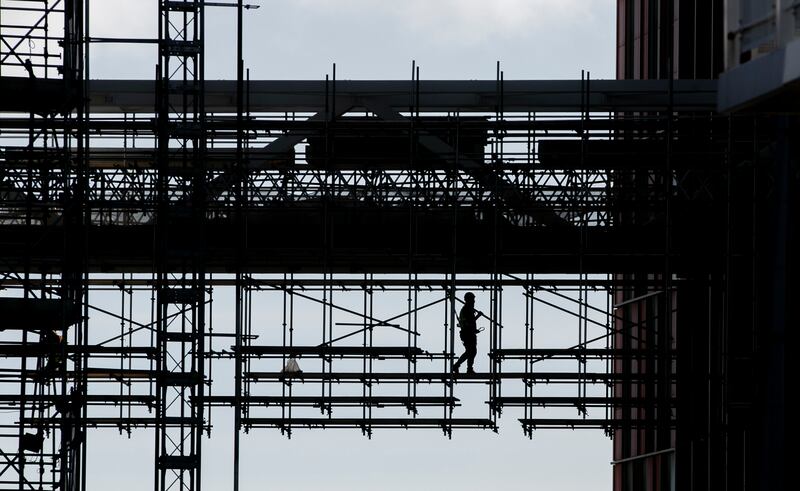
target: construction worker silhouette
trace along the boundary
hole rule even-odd
[[[461,365],[465,360],[467,363],[467,373],[474,373],[474,361],[477,354],[477,336],[478,330],[476,324],[476,320],[483,314],[474,308],[475,300],[475,295],[469,291],[464,297],[464,304],[458,316],[458,322],[460,329],[460,338],[465,347],[465,351],[453,366],[453,372],[458,373]]]
[[[37,376],[42,380],[53,378],[63,365],[63,361],[61,350],[65,339],[55,331],[51,330],[47,330],[42,332],[40,340],[40,344],[48,350],[43,366]]]

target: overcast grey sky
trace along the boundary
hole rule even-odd
[[[615,0],[251,0],[262,8],[246,12],[246,63],[253,79],[322,79],[336,61],[339,79],[409,79],[412,59],[420,65],[422,79],[494,79],[496,61],[501,61],[507,79],[579,79],[581,69],[591,70],[593,78],[613,78],[615,70]],[[242,489],[333,490],[450,490],[527,489],[569,490],[610,489],[612,443],[598,431],[539,431],[531,441],[524,437],[516,419],[522,415],[508,410],[498,434],[477,431],[459,432],[449,441],[436,431],[379,431],[368,441],[355,430],[299,431],[290,442],[275,431],[259,430],[243,438]],[[130,441],[111,432],[89,434],[90,489],[137,489],[152,485],[152,433],[139,430]],[[155,38],[157,17],[155,0],[91,0],[91,36]],[[92,49],[91,78],[153,78],[156,55],[154,46],[95,45]],[[232,78],[235,72],[234,9],[209,9],[207,29],[207,79]],[[214,414],[214,443],[205,442],[203,485],[208,489],[229,489],[231,481],[231,414],[222,409]],[[576,320],[543,310],[541,342],[556,347],[570,344],[562,331],[574,334]],[[456,416],[486,413],[487,388],[458,388],[463,404]],[[214,314],[220,329],[231,329],[230,293],[219,292]],[[522,332],[519,306],[508,305],[508,322],[510,339]],[[255,319],[264,329],[277,323],[273,313],[265,312]],[[478,368],[486,368],[485,342],[482,338]],[[489,295],[479,295],[477,307],[486,309]],[[442,326],[432,321],[423,328],[432,333]],[[216,374],[215,382],[224,383],[225,371]],[[399,310],[396,306],[385,305],[386,314]],[[309,327],[320,323],[310,319]]]
[[[412,59],[422,66],[422,77],[430,79],[494,79],[496,61],[501,61],[508,79],[550,79],[579,78],[581,69],[589,70],[595,78],[613,78],[615,71],[615,1],[605,0],[261,0],[261,9],[246,11],[245,58],[253,79],[321,79],[335,61],[340,78],[365,79],[408,79]],[[152,0],[92,0],[92,36],[155,37],[157,27],[156,2]],[[94,45],[92,72],[93,77],[134,78],[152,78],[156,59],[154,46],[126,47]],[[207,27],[207,79],[229,78],[235,75],[235,9],[209,8]]]

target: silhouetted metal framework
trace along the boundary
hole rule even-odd
[[[203,398],[206,281],[203,260],[204,231],[206,208],[205,190],[206,116],[204,105],[204,0],[181,1],[159,0],[158,76],[156,81],[155,182],[155,208],[152,217],[154,236],[153,266],[155,274],[157,362],[153,379],[156,387],[155,409],[156,473],[155,489],[201,489],[200,465],[204,406],[192,402]],[[171,205],[171,187],[182,190],[182,203]],[[173,233],[179,234],[187,246],[176,245]],[[180,221],[185,227],[172,227]]]
[[[9,295],[0,299],[1,402],[19,413],[3,423],[0,489],[86,489],[85,432],[93,428],[154,428],[155,489],[201,489],[202,433],[212,434],[214,407],[234,408],[234,489],[238,489],[240,433],[275,427],[288,437],[301,428],[356,428],[367,436],[382,428],[435,428],[447,435],[464,428],[496,429],[503,408],[523,408],[519,422],[527,436],[542,428],[601,428],[621,446],[633,429],[646,428],[653,455],[671,455],[701,432],[722,436],[734,402],[725,394],[702,425],[694,406],[734,384],[726,360],[698,366],[698,349],[723,357],[730,318],[705,340],[696,315],[717,315],[719,296],[755,307],[760,203],[770,198],[777,122],[769,116],[722,116],[715,113],[715,81],[568,81],[505,81],[499,66],[495,81],[423,81],[416,65],[409,81],[338,81],[334,75],[322,81],[250,81],[244,73],[239,2],[237,81],[203,81],[204,1],[159,1],[158,67],[154,81],[86,81],[82,2],[2,2],[2,32],[11,9],[64,18],[63,73],[7,71],[26,63],[17,46],[2,52],[0,146],[0,285]],[[450,368],[458,355],[457,314],[464,291],[480,293],[485,313],[488,371],[455,375]],[[542,308],[573,318],[574,341],[556,348],[538,343]],[[468,383],[487,386],[486,414],[466,417],[456,389]],[[223,292],[234,292],[234,318],[215,330],[212,307]],[[278,306],[280,327],[258,325],[264,305]],[[311,311],[318,313],[315,339],[295,337]],[[96,318],[120,324],[118,334],[89,328]],[[214,380],[220,366],[232,368],[233,385]],[[755,329],[755,309],[750,320],[737,319],[739,332]],[[754,392],[743,389],[735,404],[751,403]],[[111,291],[119,298],[118,310],[106,306]],[[514,302],[521,306],[522,318],[503,307]]]
[[[87,303],[86,225],[89,219],[85,208],[88,188],[86,160],[87,139],[86,86],[84,82],[84,8],[81,0],[0,1],[0,79],[4,82],[3,109],[21,113],[28,122],[27,129],[11,138],[24,154],[19,166],[3,164],[0,170],[0,194],[3,198],[3,220],[25,227],[36,227],[36,223],[49,225],[37,239],[26,234],[14,238],[3,233],[3,242],[12,241],[23,248],[34,247],[36,241],[51,241],[59,275],[46,290],[23,289],[16,299],[3,299],[2,330],[13,332],[11,346],[15,362],[9,370],[4,364],[4,386],[10,381],[16,389],[3,391],[15,413],[15,425],[2,425],[2,466],[0,484],[3,489],[58,488],[66,490],[81,489],[85,475],[84,426],[72,423],[85,417],[85,353],[73,353],[69,375],[66,370],[67,345],[81,346],[86,344],[87,317],[84,310]],[[17,277],[26,283],[42,273],[32,258],[27,258],[15,268]],[[47,100],[39,95],[40,83],[55,82],[58,87],[56,96]],[[32,347],[47,351],[47,355],[27,357],[25,352]],[[14,203],[14,211],[7,214],[6,199]],[[57,224],[61,230],[56,237],[48,234]],[[56,130],[52,125],[70,127],[70,131]],[[47,426],[36,422],[49,415]],[[39,215],[42,203],[47,203],[46,209]],[[38,324],[37,329],[30,330],[32,321]]]

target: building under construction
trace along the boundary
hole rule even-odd
[[[325,80],[289,81],[249,80],[242,54],[242,1],[159,0],[157,39],[91,38],[83,0],[0,0],[0,403],[0,489],[86,490],[86,434],[102,427],[154,434],[153,488],[200,490],[202,447],[215,444],[212,417],[218,407],[232,408],[236,435],[232,489],[239,490],[239,433],[350,428],[369,437],[383,429],[497,430],[499,413],[517,407],[519,430],[530,436],[545,429],[597,429],[612,439],[615,490],[784,490],[784,331],[795,318],[787,303],[795,291],[800,90],[800,3],[796,0],[618,0],[617,80],[506,80],[499,64],[494,81],[426,81],[415,67],[406,81],[339,81],[334,69]],[[88,53],[94,43],[152,43],[158,48],[152,80],[89,80]],[[205,14],[225,6],[238,10],[238,77],[228,81],[204,81]],[[468,290],[483,297],[488,366],[474,374],[451,372],[460,351],[458,312]],[[541,309],[552,309],[572,319],[572,341],[558,348],[538,344]],[[457,387],[477,383],[488,390],[483,418],[463,417]],[[214,298],[223,290],[235,296],[235,310],[222,326],[214,326]],[[253,320],[267,303],[278,321],[267,326]]]

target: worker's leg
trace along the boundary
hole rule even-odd
[[[463,364],[463,362],[467,360],[469,356],[469,348],[468,344],[469,340],[465,335],[463,331],[459,333],[461,340],[465,347],[465,351],[459,358],[454,365],[453,369],[457,371],[459,367]]]
[[[471,372],[474,365],[475,367],[475,357],[478,353],[478,348],[477,343],[472,344],[467,348],[467,352],[463,354],[467,355],[467,370]]]
[[[465,344],[466,349],[465,356],[467,357],[467,361],[468,371],[473,371],[474,363],[475,358],[477,354],[477,337],[473,333]]]

